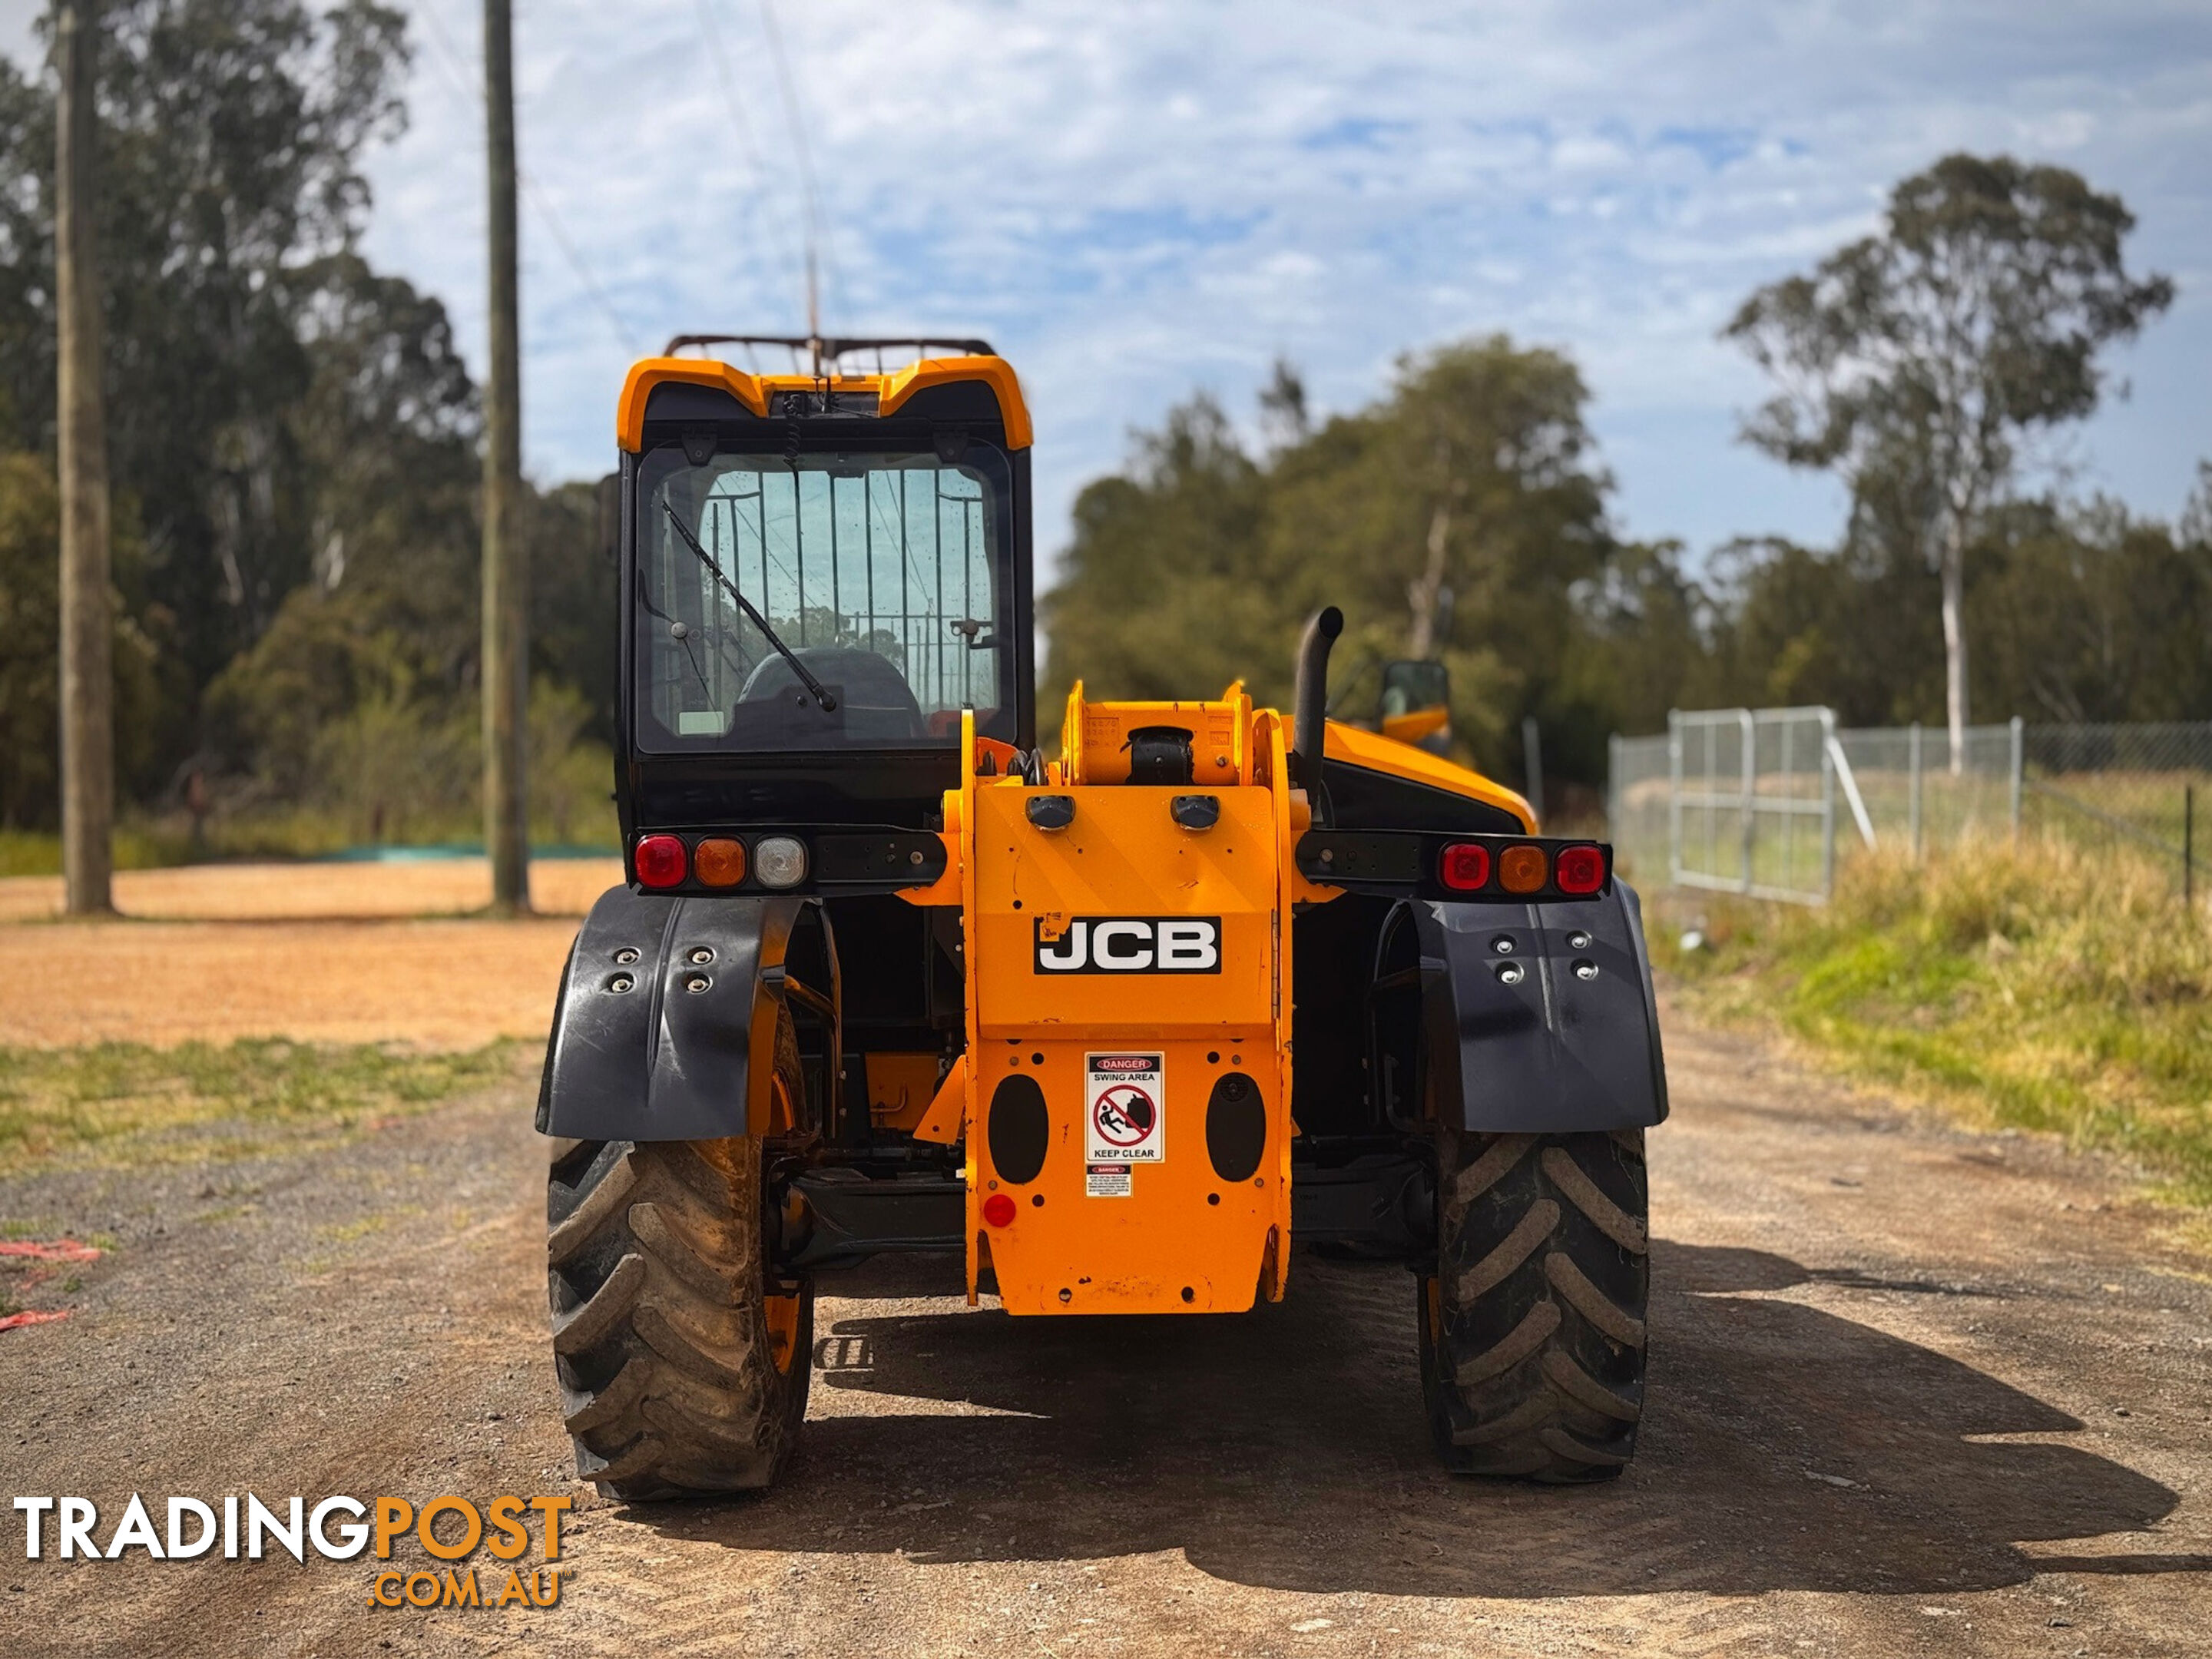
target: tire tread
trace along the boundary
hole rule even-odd
[[[1548,1135],[1442,1135],[1439,1141],[1439,1251],[1435,1278],[1422,1281],[1420,1309],[1423,1382],[1437,1449],[1453,1472],[1573,1483],[1615,1478],[1632,1457],[1641,1412],[1647,1340],[1648,1200],[1640,1131]]]

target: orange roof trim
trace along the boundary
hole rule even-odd
[[[787,391],[823,389],[876,392],[880,416],[890,416],[916,393],[931,387],[964,381],[981,381],[989,387],[1000,409],[1009,447],[1025,449],[1033,442],[1031,422],[1012,366],[994,356],[920,360],[893,374],[823,376],[751,374],[719,361],[670,357],[647,358],[633,365],[625,380],[617,410],[617,442],[624,451],[641,450],[646,408],[652,389],[662,384],[693,384],[726,391],[755,415],[765,418],[773,393]]]

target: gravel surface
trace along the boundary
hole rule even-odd
[[[1409,1277],[1299,1256],[1288,1302],[1244,1318],[1017,1322],[960,1304],[950,1273],[884,1272],[824,1282],[808,1436],[783,1487],[750,1502],[635,1509],[601,1503],[572,1480],[544,1334],[540,1149],[520,1085],[336,1146],[222,1166],[0,1177],[0,1218],[42,1236],[108,1234],[117,1249],[82,1273],[70,1320],[0,1334],[0,1486],[98,1500],[103,1537],[130,1494],[574,1495],[558,1607],[413,1612],[368,1607],[368,1563],[23,1561],[19,1518],[0,1513],[0,1651],[86,1653],[1140,1654],[2203,1654],[2212,1650],[2212,1281],[2112,1173],[2030,1139],[1959,1133],[1808,1077],[1747,1037],[1698,1030],[1676,1016],[1668,1026],[1676,1116],[1652,1136],[1655,1346],[1643,1450],[1618,1485],[1571,1492],[1451,1480],[1434,1468],[1419,1411]]]

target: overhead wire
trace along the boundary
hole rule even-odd
[[[757,197],[772,209],[778,199],[769,189],[770,173],[745,116],[744,102],[710,0],[694,0],[701,33],[721,86],[724,106],[746,161],[753,172]],[[789,246],[790,228],[780,213],[775,213],[778,252],[787,274],[797,286],[804,283],[804,274]],[[746,347],[750,360],[752,347]]]
[[[528,172],[517,165],[518,183],[577,280],[612,329],[619,342],[634,356],[644,355],[640,341],[603,287],[594,276],[550,202],[540,191]],[[441,68],[457,89],[482,110],[484,94],[482,85],[467,74],[464,59],[433,8],[426,3],[416,10],[433,42]]]

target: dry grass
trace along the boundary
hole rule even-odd
[[[2132,1157],[2165,1182],[2168,1195],[2194,1206],[2212,1205],[2212,923],[2175,897],[2166,872],[2125,857],[2056,842],[1969,845],[1919,866],[1900,857],[1863,857],[1844,866],[1833,904],[1821,910],[1727,904],[1709,911],[1708,949],[1687,955],[1673,947],[1679,934],[1660,929],[1662,956],[1687,980],[1694,1006],[1728,1017],[1773,1019],[1862,1074],[1913,1089],[1990,1121],[2051,1133]]]
[[[62,1050],[0,1048],[0,1165],[18,1175],[49,1167],[202,1161],[218,1153],[233,1158],[281,1142],[341,1138],[368,1123],[428,1109],[447,1098],[506,1080],[526,1064],[523,1045],[502,1042],[463,1054],[428,1054],[375,1045],[311,1045],[283,1041],[253,1040],[220,1044],[191,1042],[168,1048],[113,1042]]]

